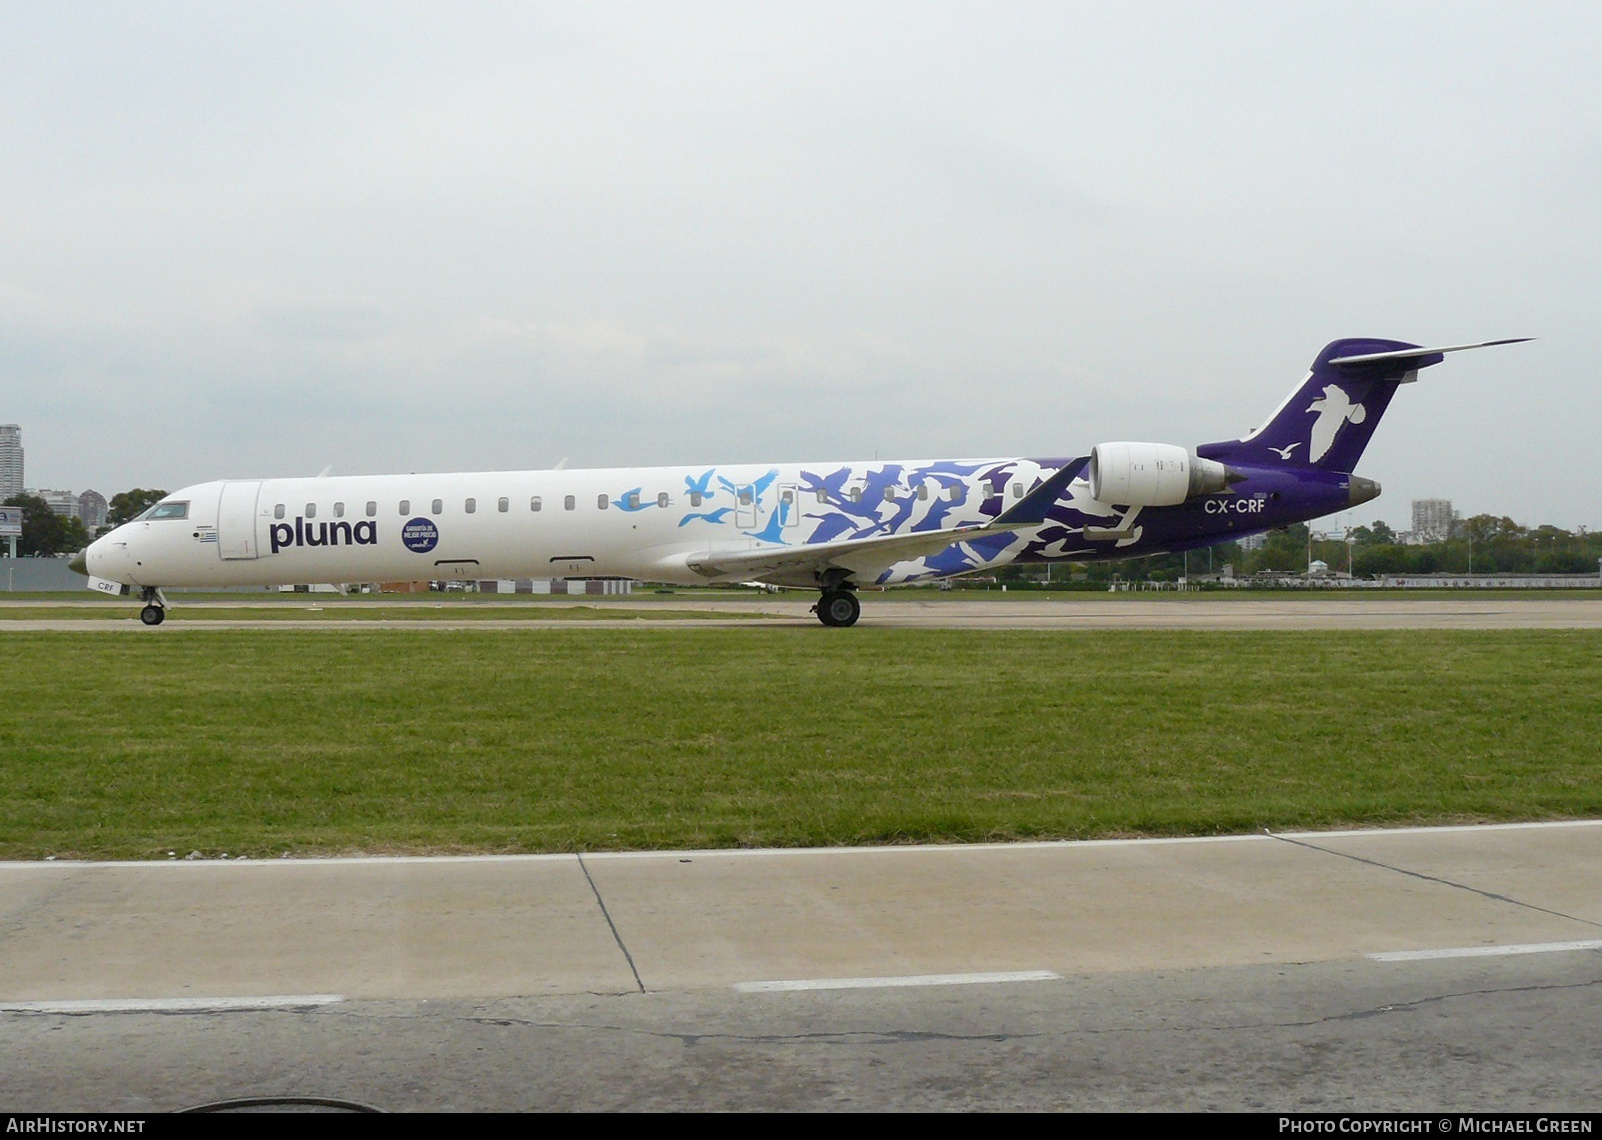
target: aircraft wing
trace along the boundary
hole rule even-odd
[[[1073,460],[994,520],[929,531],[872,535],[813,544],[690,554],[685,565],[710,580],[743,581],[778,577],[815,576],[836,568],[869,579],[897,563],[935,554],[952,544],[1041,525],[1069,483],[1083,472],[1089,457]]]
[[[758,581],[773,577],[816,576],[830,569],[841,569],[869,579],[898,562],[935,554],[954,543],[1012,529],[977,523],[970,526],[906,534],[890,534],[789,547],[778,547],[692,554],[685,560],[689,568],[711,580],[736,581]]]

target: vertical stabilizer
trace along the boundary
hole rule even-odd
[[[1207,444],[1197,449],[1198,455],[1215,460],[1260,466],[1308,466],[1344,473],[1351,473],[1399,385],[1415,378],[1418,370],[1443,360],[1442,350],[1423,349],[1405,342],[1364,338],[1336,340],[1320,351],[1305,379],[1262,425],[1239,440]]]

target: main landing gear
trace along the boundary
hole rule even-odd
[[[145,587],[142,592],[141,597],[145,604],[140,613],[141,621],[148,626],[158,626],[165,620],[166,600],[157,587]]]
[[[843,588],[824,589],[819,602],[813,609],[822,623],[830,627],[848,627],[854,625],[860,616],[860,604],[854,592]]]

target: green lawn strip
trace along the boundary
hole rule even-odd
[[[1058,632],[730,630],[559,630],[533,641],[510,632],[216,631],[134,638],[68,633],[7,633],[0,726],[0,857],[146,857],[370,851],[530,851],[828,844],[1223,833],[1275,828],[1556,818],[1602,815],[1598,764],[1602,631]]]

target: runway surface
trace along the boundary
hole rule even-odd
[[[984,846],[471,858],[0,864],[0,1103],[21,1108],[155,1109],[267,1093],[337,1096],[390,1108],[827,1108],[1050,1107],[1594,1109],[1602,1092],[1596,998],[1602,972],[1602,820],[1577,823],[1144,841]]]
[[[1317,629],[1602,629],[1602,590],[1594,597],[1521,597],[1510,591],[1506,597],[1441,598],[1259,595],[1216,599],[1198,596],[1051,598],[908,598],[894,593],[865,592],[859,629],[900,628],[996,630],[1157,629],[1202,630]],[[95,617],[27,619],[4,616],[16,603],[0,603],[0,630],[136,631],[152,635],[171,635],[194,629],[405,629],[731,628],[817,626],[810,595],[786,594],[758,600],[739,598],[686,601],[644,599],[524,603],[512,617],[458,617],[460,609],[486,603],[439,603],[427,617],[390,620],[327,616],[326,610],[308,605],[296,617],[252,615],[247,604],[207,602],[174,606],[172,619],[158,628],[142,627],[132,606],[120,610],[108,602],[68,603]],[[563,620],[540,614],[583,607],[603,616],[610,610],[627,610],[630,617]],[[328,602],[346,613],[358,614],[386,603]],[[274,615],[301,608],[281,602],[269,604]],[[387,603],[421,608],[429,603]]]

